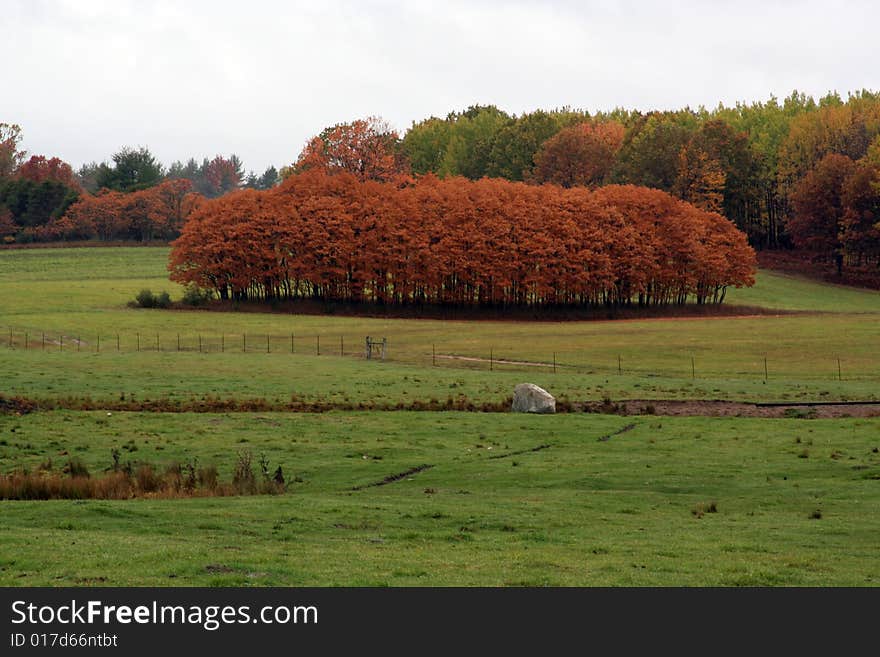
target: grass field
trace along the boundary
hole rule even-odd
[[[876,553],[880,524],[880,421],[873,419],[634,418],[577,414],[546,416],[444,412],[218,413],[115,413],[60,411],[0,416],[0,473],[79,456],[96,475],[109,466],[114,447],[128,460],[167,464],[197,458],[228,476],[240,450],[265,455],[293,480],[285,495],[171,500],[0,502],[0,585],[57,585],[836,585],[875,586],[880,575]],[[674,398],[760,400],[877,399],[880,386],[880,295],[762,272],[754,289],[730,291],[729,302],[801,313],[739,318],[574,322],[451,322],[273,314],[129,309],[125,304],[142,288],[181,294],[165,277],[166,248],[0,250],[0,394],[55,400],[71,397],[186,400],[203,396],[389,403],[463,396],[475,401],[501,401],[523,380],[534,381],[560,396],[576,399]],[[364,335],[389,337],[389,361],[367,363],[359,352]],[[432,365],[432,344],[438,354],[549,363],[555,351],[558,369],[442,358]],[[388,485],[368,486],[422,464],[433,467]],[[13,328],[14,349],[3,343],[3,329]],[[199,334],[211,353],[193,350]],[[289,333],[296,335],[296,353],[290,354]],[[246,354],[239,345],[243,333],[250,343]],[[187,351],[175,351],[178,332]],[[46,350],[35,341],[48,334]]]
[[[89,395],[98,399],[133,393],[142,396],[220,395],[323,399],[348,398],[355,401],[445,397],[463,394],[479,402],[503,399],[517,382],[527,377],[567,398],[687,397],[755,400],[875,398],[880,370],[880,351],[874,347],[880,334],[880,297],[878,293],[828,286],[762,272],[754,289],[730,291],[730,303],[802,311],[808,314],[735,318],[572,322],[454,322],[276,314],[146,310],[125,307],[140,289],[167,290],[177,299],[181,291],[166,278],[167,248],[110,248],[0,251],[0,331],[13,329],[15,349],[0,351],[6,374],[2,392],[35,396]],[[366,334],[389,338],[389,362],[364,362],[362,344]],[[537,366],[509,365],[498,359],[548,364]],[[209,353],[197,353],[199,336]],[[0,333],[0,346],[8,342],[8,334]],[[432,350],[441,356],[432,367]],[[318,337],[321,341],[321,357],[316,355]],[[178,334],[184,351],[177,353]],[[290,334],[296,336],[292,355]],[[248,353],[242,354],[244,334]],[[30,349],[23,350],[26,333]]]
[[[875,585],[880,579],[876,550],[880,521],[880,466],[878,424],[870,421],[644,418],[631,430],[602,441],[598,439],[628,425],[628,418],[569,415],[547,417],[446,413],[378,413],[310,415],[119,414],[58,412],[0,419],[2,466],[38,462],[65,449],[84,458],[94,473],[109,464],[111,447],[123,448],[124,458],[167,461],[198,456],[228,472],[239,448],[264,454],[300,479],[285,496],[175,500],[4,502],[0,541],[0,583],[15,585],[101,584],[180,585]],[[387,486],[350,490],[423,463],[435,467]],[[717,513],[693,514],[714,502]],[[546,449],[506,456],[543,445]]]

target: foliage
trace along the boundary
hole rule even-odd
[[[754,255],[740,232],[720,216],[702,211],[661,192],[632,186],[566,190],[552,185],[528,186],[491,178],[473,182],[461,178],[437,179],[429,176],[410,186],[365,182],[346,174],[329,176],[319,171],[293,176],[271,192],[245,191],[203,204],[192,215],[174,246],[171,264],[172,280],[216,290],[221,299],[272,299],[297,297],[402,304],[406,303],[516,305],[652,305],[683,302],[692,294],[699,303],[722,300],[725,288],[753,283]]]
[[[189,306],[196,307],[205,305],[213,298],[213,294],[211,290],[200,288],[194,284],[186,285],[182,299],[182,303]]]
[[[788,229],[796,245],[826,258],[837,259],[839,273],[844,264],[859,265],[869,262],[880,263],[880,178],[880,167],[867,157],[855,162],[845,155],[831,153],[827,155],[794,186],[791,195],[793,215],[788,225]]]
[[[584,122],[563,130],[544,142],[534,156],[534,172],[531,178],[538,183],[548,182],[566,187],[579,186],[595,186],[606,182],[622,144],[624,135],[624,127],[616,122],[610,121],[601,123]]]
[[[0,181],[13,175],[23,161],[26,155],[24,151],[19,150],[19,144],[22,138],[22,132],[20,126],[13,124],[4,123],[0,122]]]
[[[24,231],[41,227],[62,215],[79,198],[76,190],[60,182],[52,180],[35,181],[24,177],[16,176],[0,183],[0,207],[4,206],[10,213],[12,221],[16,224],[19,231]]]
[[[170,294],[166,290],[155,295],[150,289],[143,289],[135,296],[135,303],[138,307],[145,308],[168,308],[171,304]]]
[[[298,158],[292,170],[296,172],[315,170],[331,173],[346,172],[360,180],[389,181],[394,179],[405,172],[405,166],[397,152],[398,135],[387,122],[378,117],[369,118],[328,127],[308,142]]]
[[[85,195],[72,205],[62,217],[51,222],[34,234],[40,239],[98,239],[107,241],[117,239],[131,239],[141,241],[149,241],[155,239],[170,239],[177,235],[187,217],[200,202],[200,196],[191,192],[191,181],[184,179],[173,179],[143,190],[127,193],[104,190],[96,195]]]
[[[164,175],[163,167],[146,147],[135,149],[124,147],[112,155],[113,167],[105,163],[100,165],[96,174],[96,183],[98,187],[120,192],[129,192],[143,190],[160,183]]]

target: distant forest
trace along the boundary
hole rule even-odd
[[[531,185],[551,184],[566,188],[629,184],[662,190],[705,211],[717,212],[731,220],[757,249],[795,248],[843,268],[878,267],[880,254],[880,93],[864,90],[842,97],[834,92],[817,100],[796,91],[786,98],[725,107],[648,112],[623,109],[594,113],[566,108],[512,115],[494,106],[479,106],[416,122],[401,136],[380,118],[371,117],[329,127],[309,141],[292,163],[257,174],[247,173],[236,155],[161,165],[146,148],[123,148],[104,163],[86,165],[76,171],[57,158],[22,153],[20,127],[0,123],[0,242],[66,240],[169,240],[178,236],[189,213],[207,200],[245,189],[270,190],[287,178],[316,167],[328,173],[345,172],[362,181],[388,182],[402,186],[429,173],[441,178],[499,178]]]

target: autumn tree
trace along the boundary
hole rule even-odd
[[[722,212],[726,179],[726,174],[717,159],[695,144],[687,144],[679,150],[677,172],[672,191],[678,197],[693,204],[702,209],[712,212]]]
[[[532,177],[538,183],[548,182],[566,187],[581,186],[591,186],[602,184],[610,174],[624,137],[624,127],[616,122],[610,121],[601,123],[584,122],[563,130],[543,143],[534,157],[534,170]]]
[[[13,220],[12,213],[4,206],[0,205],[0,243],[11,239],[21,229]]]
[[[841,238],[842,225],[846,209],[843,200],[843,187],[847,177],[851,175],[855,167],[853,160],[847,156],[832,153],[826,156],[795,185],[790,197],[794,212],[788,224],[788,229],[796,246],[803,248],[836,260],[839,272],[843,264],[844,253]]]
[[[847,256],[853,265],[858,266],[869,263],[880,264],[880,164],[874,162],[868,156],[858,161],[843,182],[841,192],[841,204],[843,208],[843,216],[841,222],[841,241]]]
[[[287,178],[279,187],[263,192],[248,190],[201,203],[193,212],[173,246],[169,267],[174,281],[213,289],[221,299],[268,300],[303,298],[361,303],[520,306],[608,306],[722,302],[726,288],[753,283],[754,255],[743,234],[718,214],[706,212],[661,191],[631,186],[611,186],[598,189],[527,185],[498,179],[424,176],[407,186],[359,179],[354,174],[313,169]]]
[[[343,172],[350,173],[360,180],[388,181],[406,172],[406,167],[398,151],[399,136],[386,121],[378,117],[369,118],[335,125],[324,130],[308,142],[296,161],[293,170],[299,172],[314,169],[323,170],[330,173]]]
[[[60,183],[74,190],[79,190],[79,182],[70,165],[56,157],[48,158],[41,155],[35,155],[21,165],[17,173],[18,177],[38,183],[49,181]]]

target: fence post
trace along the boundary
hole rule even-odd
[[[199,333],[198,338],[198,345],[199,353],[202,353],[202,337]]]
[[[267,354],[270,353],[270,338],[269,334],[267,334],[266,339],[267,350]]]
[[[622,360],[620,355],[618,355],[618,374],[621,375],[622,373]]]
[[[41,348],[44,352],[45,348],[45,332],[42,332],[41,344]]]
[[[28,348],[28,337],[29,337],[27,332],[25,332],[25,350],[29,349]]]
[[[159,335],[157,332],[156,337],[156,351],[159,352],[160,350],[159,339]]]
[[[839,357],[837,358],[838,372],[838,377],[839,381],[842,381],[842,375],[841,362]]]
[[[100,353],[100,336],[98,333],[96,340],[96,353]]]
[[[243,346],[242,351],[244,353],[246,353],[246,333],[243,333],[242,338],[242,342]]]
[[[290,335],[290,351],[292,355],[294,352],[294,335],[292,332]]]
[[[10,328],[9,337],[9,348],[12,348],[13,344],[13,330],[14,329]]]
[[[695,357],[693,356],[691,356],[692,368],[692,379],[695,379]]]
[[[139,353],[139,332],[136,332],[136,349]]]
[[[81,351],[80,350],[81,343],[81,339],[78,335],[77,340],[77,352]]]
[[[340,336],[340,356],[344,356],[344,336]]]
[[[493,350],[494,349],[490,348],[490,371],[494,370],[493,369]]]
[[[764,360],[764,382],[766,383],[768,379],[768,373],[767,358],[765,355]]]
[[[177,333],[177,350],[179,353],[180,349],[180,335],[181,334]]]
[[[432,344],[432,365],[436,367],[436,353],[435,344]]]
[[[320,355],[320,335],[316,336],[316,355]]]
[[[60,334],[59,343],[60,352],[61,351],[63,351],[63,334],[64,333]]]
[[[221,353],[224,353],[225,351],[225,334],[221,334]]]
[[[554,350],[553,355],[553,373],[555,374],[557,371],[556,352]]]

